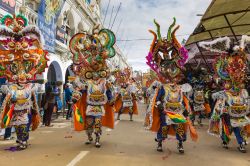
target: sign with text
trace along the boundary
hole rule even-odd
[[[41,0],[40,5],[38,11],[38,26],[41,31],[43,36],[45,40],[45,49],[50,52],[55,52],[55,48],[56,30],[56,24],[58,17],[65,2],[65,0],[55,0],[51,1],[45,0]]]

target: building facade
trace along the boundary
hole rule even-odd
[[[73,75],[73,73],[70,68],[72,63],[71,58],[72,56],[68,48],[69,41],[74,34],[81,32],[91,32],[94,26],[100,24],[101,26],[101,5],[100,0],[65,0],[57,20],[55,21],[56,27],[56,38],[55,42],[54,51],[48,53],[49,60],[48,67],[42,75],[38,75],[37,79],[47,80],[47,82],[51,83],[59,81],[63,83],[67,82],[67,77]],[[0,0],[0,15],[1,17],[9,13],[14,14],[14,13],[18,14],[20,13],[27,17],[30,25],[38,25],[38,13],[40,2],[42,0]],[[128,65],[121,52],[117,46],[117,56],[111,60],[109,64],[112,69],[117,67],[124,68]]]

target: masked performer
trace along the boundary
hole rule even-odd
[[[249,111],[248,94],[245,88],[247,65],[248,60],[245,52],[243,47],[234,47],[230,42],[230,38],[225,37],[223,38],[217,39],[211,43],[209,42],[204,42],[200,43],[200,46],[213,52],[219,53],[222,55],[214,62],[214,67],[217,77],[221,78],[224,82],[224,90],[213,94],[213,98],[217,101],[214,107],[214,110],[210,122],[209,133],[217,135],[221,137],[224,148],[227,148],[231,138],[231,134],[234,133],[236,137],[237,141],[239,145],[238,150],[244,153],[246,152],[245,146],[247,135],[249,135],[249,126],[250,122],[249,115]],[[217,44],[226,45],[225,50],[215,50],[213,46]]]
[[[4,77],[8,80],[9,84],[4,87],[4,91],[5,91],[7,95],[4,102],[3,107],[3,113],[1,127],[5,128],[9,126],[14,126],[16,132],[18,145],[17,147],[19,150],[26,149],[28,145],[29,133],[29,121],[32,120],[32,130],[35,130],[38,126],[40,121],[40,117],[38,113],[38,108],[35,94],[36,86],[30,82],[35,79],[36,74],[41,74],[47,66],[48,59],[46,57],[47,53],[43,50],[42,45],[42,38],[39,31],[37,27],[33,26],[27,26],[28,23],[26,18],[20,15],[14,16],[6,15],[0,22],[4,25],[0,27],[0,37],[1,35],[0,43],[1,47],[0,54],[0,76]],[[31,119],[28,118],[31,116]]]
[[[192,87],[188,84],[181,85],[177,84],[183,79],[182,70],[184,70],[184,65],[188,57],[188,54],[186,49],[180,45],[175,36],[175,33],[179,27],[174,28],[175,24],[175,17],[174,22],[169,29],[167,38],[162,38],[160,30],[160,25],[155,21],[157,28],[157,35],[154,31],[150,30],[154,37],[148,56],[146,57],[148,61],[147,64],[157,73],[160,80],[162,80],[162,85],[156,93],[154,97],[153,121],[151,130],[157,132],[157,136],[155,139],[158,145],[156,150],[161,152],[163,151],[162,146],[162,141],[170,135],[174,135],[178,141],[178,150],[180,153],[184,153],[183,143],[187,138],[187,131],[189,128],[193,140],[197,140],[197,134],[195,130],[190,122],[188,118],[189,103],[186,97],[182,93],[191,91]],[[172,27],[174,29],[172,32]]]
[[[133,121],[133,114],[138,115],[138,111],[136,99],[136,94],[135,96],[136,90],[136,85],[134,85],[132,80],[130,79],[131,75],[131,73],[130,69],[127,68],[123,70],[125,71],[119,72],[117,72],[116,75],[117,81],[120,86],[119,89],[118,94],[116,98],[115,105],[116,113],[118,113],[117,120],[120,120],[120,115],[123,114],[129,114],[130,116],[130,121]]]
[[[206,118],[206,117],[211,111],[210,107],[206,100],[205,96],[204,87],[202,83],[200,82],[196,82],[193,89],[193,93],[191,97],[192,101],[192,105],[191,103],[192,109],[192,113],[190,117],[191,117],[192,123],[194,126],[194,122],[197,115],[199,119],[198,122],[199,125],[202,125],[202,119]]]
[[[110,128],[114,128],[114,117],[112,104],[114,103],[112,93],[110,89],[111,84],[107,84],[106,78],[109,76],[109,70],[106,63],[106,60],[115,56],[115,51],[113,47],[115,43],[115,36],[112,31],[106,29],[98,30],[98,27],[95,27],[92,34],[90,35],[83,33],[79,33],[74,36],[73,37],[70,42],[70,48],[73,55],[73,71],[77,77],[73,83],[74,90],[73,94],[72,99],[76,104],[73,105],[74,117],[74,126],[76,131],[80,131],[85,130],[88,137],[86,144],[90,144],[93,140],[93,132],[96,136],[95,145],[98,149],[101,145],[100,143],[100,139],[102,132],[102,125]]]

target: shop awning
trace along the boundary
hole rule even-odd
[[[188,39],[186,43],[186,47],[190,50],[194,50],[194,48],[199,51],[195,55],[195,56],[188,62],[192,64],[194,63],[198,64],[201,60],[201,63],[211,70],[211,64],[216,55],[207,51],[203,50],[199,47],[198,48],[198,43],[202,41],[207,41],[226,36],[230,37],[236,44],[240,40],[242,35],[250,35],[250,0],[213,0],[203,16],[200,22],[192,34]]]

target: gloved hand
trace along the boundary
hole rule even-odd
[[[189,117],[189,114],[187,110],[186,109],[183,113],[183,115],[185,118]]]
[[[72,101],[74,104],[79,100],[81,100],[79,99],[83,96],[82,95],[80,92],[76,91],[74,91],[72,95]]]
[[[161,104],[161,101],[157,101],[157,103],[156,104],[159,111],[164,111],[164,107],[162,102]]]

